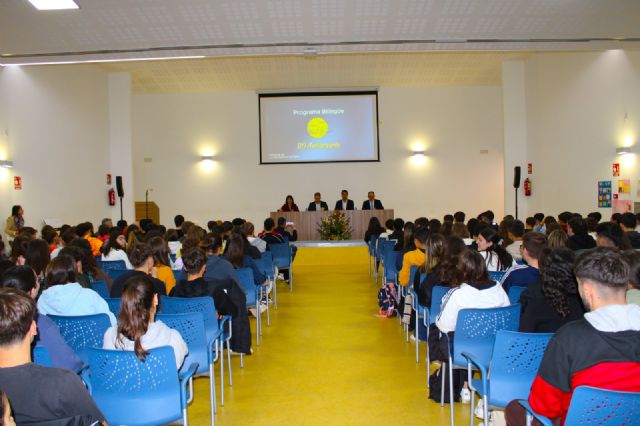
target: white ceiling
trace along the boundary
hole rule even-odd
[[[76,0],[81,9],[68,11],[37,11],[25,0],[0,0],[0,63],[23,63],[62,60],[201,55],[206,56],[300,54],[305,45],[315,45],[320,53],[439,51],[588,50],[640,47],[640,1],[636,0],[228,0]]]

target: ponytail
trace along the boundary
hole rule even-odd
[[[125,284],[125,289],[121,298],[121,309],[118,315],[118,341],[122,346],[124,337],[134,342],[134,351],[139,360],[144,362],[145,357],[150,353],[142,347],[141,339],[147,332],[152,313],[155,309],[153,302],[156,292],[153,284],[147,276],[140,276],[136,275],[128,280]]]
[[[505,248],[500,245],[500,237],[497,231],[490,227],[486,227],[479,234],[488,242],[492,243],[490,247],[487,250],[487,260],[490,264],[494,252],[498,256],[497,270],[502,271],[507,269],[513,264],[513,257],[507,252]]]

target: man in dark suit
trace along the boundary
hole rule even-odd
[[[348,199],[348,191],[346,190],[342,190],[341,193],[341,199],[337,201],[336,202],[334,210],[353,210],[355,209],[353,200]]]
[[[375,194],[373,191],[369,191],[371,192],[368,192],[368,199],[364,201],[362,206],[362,210],[383,210],[384,208],[380,200],[376,199],[375,198]]]
[[[328,210],[328,206],[326,202],[322,201],[321,200],[321,195],[318,191],[314,195],[314,202],[310,203],[307,209],[307,211],[326,211]]]

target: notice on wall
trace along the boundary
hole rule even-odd
[[[22,188],[22,180],[20,176],[14,176],[14,190],[21,190]]]
[[[620,164],[618,163],[614,163],[612,166],[612,173],[613,177],[619,177],[620,175]]]
[[[619,213],[624,214],[622,213],[632,212],[632,201],[630,200],[622,200],[618,199],[613,201],[613,213]]]
[[[612,190],[611,186],[612,182],[610,181],[598,181],[598,208],[612,208]]]
[[[618,193],[621,194],[630,194],[631,190],[631,186],[630,179],[622,179],[618,181]]]

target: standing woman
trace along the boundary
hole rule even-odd
[[[24,226],[24,217],[23,219],[24,212],[23,208],[19,205],[14,205],[12,208],[11,216],[8,217],[6,221],[5,232],[7,234],[9,241],[16,237]]]
[[[280,211],[285,212],[298,212],[299,210],[298,206],[296,205],[292,196],[287,194],[286,198],[285,203],[281,206]]]

